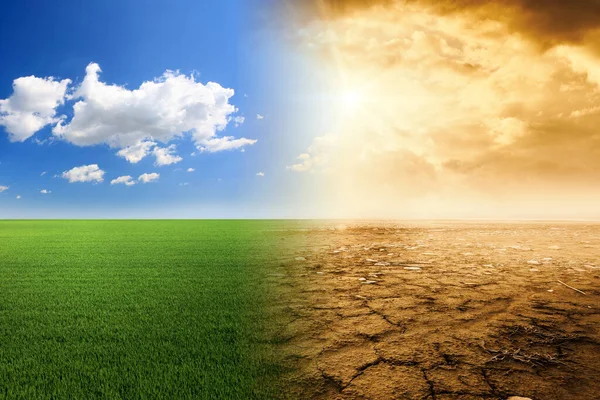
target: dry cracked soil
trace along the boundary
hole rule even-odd
[[[467,223],[447,222],[403,224],[367,222],[341,224],[337,222],[292,229],[282,233],[282,243],[289,245],[289,255],[268,278],[285,299],[275,305],[285,317],[285,328],[277,332],[279,349],[292,369],[286,377],[287,398],[344,399],[418,399],[445,400],[506,399],[514,395],[539,400],[600,400],[600,225],[579,223]]]

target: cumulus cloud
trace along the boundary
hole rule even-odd
[[[264,172],[258,172],[256,175],[256,176],[263,177],[265,176]]]
[[[213,140],[218,132],[224,130],[236,109],[229,101],[235,90],[226,88],[214,82],[203,84],[196,81],[193,75],[187,76],[176,71],[167,71],[159,78],[142,83],[138,89],[130,90],[121,86],[101,82],[99,76],[101,70],[99,64],[91,63],[86,67],[86,76],[72,96],[76,101],[73,107],[74,115],[70,121],[57,124],[53,130],[54,135],[79,146],[86,146],[105,143],[112,147],[124,149],[120,155],[129,160],[139,160],[145,156],[155,142],[167,143],[173,139],[188,134],[198,146],[204,146],[205,142]]]
[[[150,141],[141,141],[133,145],[128,146],[118,151],[117,155],[124,158],[129,162],[134,164],[137,163],[150,154],[152,149],[157,143]]]
[[[9,135],[9,140],[13,142],[22,142],[29,138],[47,125],[58,123],[62,117],[56,117],[56,109],[64,103],[66,90],[72,80],[66,79],[58,81],[51,77],[41,78],[33,76],[16,78],[13,82],[13,94],[6,99],[0,100],[0,126],[4,126]]]
[[[45,189],[40,190],[40,193],[43,194],[50,194],[51,192],[52,191]]]
[[[164,166],[168,165],[175,164],[183,160],[183,159],[175,154],[176,148],[175,144],[164,148],[155,147],[152,154],[156,157],[155,166]]]
[[[160,174],[156,173],[145,173],[141,175],[140,175],[138,179],[138,181],[145,184],[145,183],[149,183],[154,182],[158,180],[160,176]]]
[[[224,137],[216,138],[205,140],[200,142],[198,147],[200,151],[205,152],[216,152],[236,149],[241,148],[245,146],[255,144],[257,140],[248,139],[244,138],[236,139],[231,136],[226,136]]]
[[[110,184],[113,185],[119,184],[123,184],[127,186],[131,186],[135,185],[135,182],[131,176],[127,175],[125,176],[121,176],[115,179],[111,180]]]
[[[0,184],[0,193],[1,193],[9,189],[9,187],[7,186],[1,186]]]
[[[22,199],[21,198],[21,195],[17,195],[16,198],[18,200]]]
[[[259,121],[260,120],[264,119],[264,116],[260,114],[257,114],[256,117]]]
[[[189,168],[188,167],[187,172],[191,172],[189,173],[194,172],[195,172],[195,169],[193,168]]]
[[[69,183],[82,182],[95,182],[99,183],[103,182],[103,178],[105,171],[101,170],[97,164],[93,164],[89,165],[76,167],[68,171],[63,172],[61,176],[65,179],[68,179]]]

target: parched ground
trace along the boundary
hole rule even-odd
[[[290,366],[300,366],[287,376],[288,398],[347,399],[421,399],[444,400],[506,399],[512,395],[541,400],[600,400],[600,225],[565,223],[434,223],[417,225],[372,223],[337,225],[333,223],[287,231],[281,241],[290,245],[293,255],[267,278],[282,292],[278,305],[287,317],[286,329],[278,333],[279,347]]]

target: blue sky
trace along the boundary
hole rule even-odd
[[[67,1],[56,3],[44,2],[3,2],[0,11],[0,99],[10,99],[13,94],[13,80],[23,77],[53,78],[56,83],[69,79],[63,103],[56,106],[53,121],[23,140],[15,140],[6,124],[0,124],[0,186],[9,188],[0,193],[0,218],[66,217],[172,217],[181,218],[294,217],[303,216],[299,204],[311,197],[302,189],[310,178],[285,169],[310,143],[321,122],[307,96],[298,94],[320,84],[311,74],[310,66],[285,50],[285,45],[267,29],[261,29],[261,21],[271,17],[268,2],[226,0],[210,2],[186,1],[110,1],[101,2]],[[236,92],[228,101],[237,111],[226,114],[229,122],[223,131],[215,131],[212,138],[234,137],[228,140],[246,139],[257,142],[222,151],[198,151],[203,145],[188,132],[180,136],[167,134],[165,142],[152,137],[115,142],[112,135],[116,118],[126,126],[139,117],[140,107],[104,111],[100,105],[93,115],[75,115],[74,104],[82,100],[89,105],[102,97],[97,88],[77,92],[86,78],[86,67],[95,62],[101,69],[97,76],[101,85],[119,85],[127,91],[138,89],[142,83],[159,79],[166,70],[176,71],[204,86],[211,81]],[[172,157],[180,157],[181,161],[168,165],[157,165],[157,160],[151,153],[134,164],[116,153],[133,144],[133,140],[152,141],[159,150],[174,145]],[[84,175],[81,182],[70,182],[68,172],[76,167],[97,165],[104,175]],[[98,121],[105,121],[103,136],[84,143],[75,139],[94,131]],[[137,179],[144,173],[159,173],[158,181],[144,184]],[[112,179],[130,175],[136,185],[111,184]],[[55,125],[68,125],[68,133],[61,136],[52,132]],[[4,115],[12,112],[20,125],[21,116],[5,106]],[[236,124],[235,117],[245,117],[244,123]],[[316,120],[299,125],[294,120]]]

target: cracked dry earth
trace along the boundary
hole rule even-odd
[[[600,399],[600,225],[543,223],[518,224],[436,223],[416,225],[363,223],[325,226],[314,225],[285,232],[282,239],[294,253],[269,278],[287,300],[279,305],[286,318],[284,331],[278,332],[278,342],[289,366],[297,366],[287,377],[287,398],[346,399],[421,399],[444,400],[506,399],[512,395],[542,400],[567,399]]]

